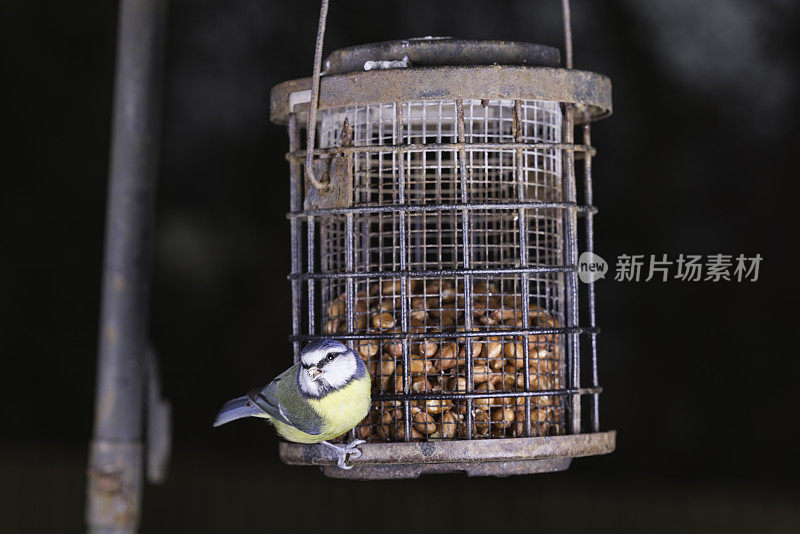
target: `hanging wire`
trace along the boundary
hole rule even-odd
[[[306,177],[316,189],[325,189],[328,183],[318,180],[314,174],[312,166],[313,158],[313,148],[315,144],[316,124],[316,118],[319,99],[319,94],[321,71],[321,60],[328,9],[329,0],[322,0],[321,5],[319,22],[315,48],[314,60],[312,78],[311,97],[309,106],[307,126],[307,154],[304,168]]]
[[[312,83],[307,125],[307,153],[304,168],[305,176],[317,190],[327,188],[327,183],[317,179],[312,169],[313,157],[313,148],[315,143],[316,127],[316,117],[318,108],[321,71],[321,59],[329,4],[329,0],[322,0],[315,49],[312,77]],[[571,17],[569,0],[561,0],[564,30],[565,66],[569,69],[573,68],[573,51],[571,27]]]
[[[562,10],[564,30],[565,67],[569,69],[573,69],[573,50],[571,26],[571,17],[569,0],[562,0]]]

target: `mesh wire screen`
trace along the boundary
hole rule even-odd
[[[562,111],[557,102],[522,101],[517,111],[513,100],[467,100],[463,102],[465,150],[429,146],[459,143],[456,101],[444,100],[344,107],[320,112],[320,148],[341,146],[345,120],[352,130],[352,145],[377,148],[353,154],[353,207],[368,207],[405,205],[444,206],[423,211],[353,212],[353,272],[439,271],[464,270],[464,235],[467,237],[470,275],[412,276],[407,281],[407,303],[402,303],[401,278],[394,276],[354,279],[353,333],[382,335],[380,339],[357,340],[354,347],[367,363],[373,379],[373,395],[437,392],[507,392],[562,389],[565,379],[564,338],[559,334],[528,335],[528,373],[523,361],[525,335],[495,335],[498,330],[557,327],[564,325],[564,275],[560,272],[505,273],[485,274],[480,271],[527,267],[560,267],[564,265],[563,210],[549,207],[524,208],[507,204],[534,201],[563,203],[561,150],[554,148],[489,148],[469,145],[496,143],[560,143],[562,139]],[[382,441],[534,436],[566,433],[564,396],[498,396],[474,398],[470,409],[466,400],[387,400],[375,402],[369,416],[356,429],[357,438]],[[347,273],[347,215],[323,215],[319,219],[319,269],[324,273]],[[327,335],[346,331],[346,279],[321,279],[322,331]],[[464,156],[467,203],[482,205],[469,211],[467,229],[463,228],[461,160]],[[403,324],[414,337],[407,337],[409,370],[403,370]],[[467,308],[471,309],[473,337],[460,337],[467,325]],[[411,436],[405,436],[405,410],[410,409]],[[466,344],[472,345],[473,365],[467,370]],[[393,145],[414,145],[403,154],[388,148]],[[527,238],[527,255],[521,251],[521,224]],[[469,278],[471,303],[465,302],[465,282]],[[524,317],[523,295],[528,297],[528,317]]]

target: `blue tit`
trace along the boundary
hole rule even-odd
[[[368,413],[371,401],[370,389],[370,377],[364,362],[350,348],[335,340],[321,339],[310,342],[302,351],[300,361],[281,374],[265,387],[252,390],[246,395],[227,402],[219,412],[214,423],[216,427],[237,419],[248,417],[258,417],[266,419],[272,423],[280,436],[289,441],[301,443],[320,443],[335,450],[338,457],[338,466],[347,469],[351,468],[346,463],[347,457],[358,458],[362,452],[356,447],[365,441],[355,440],[344,447],[326,441],[341,435],[356,426]]]

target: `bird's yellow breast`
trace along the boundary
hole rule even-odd
[[[370,379],[368,375],[360,379],[355,380],[346,386],[319,399],[314,399],[310,401],[313,409],[321,416],[326,423],[323,433],[326,440],[338,436],[354,427],[368,414],[371,400],[370,395]]]
[[[368,414],[371,401],[370,392],[370,379],[368,375],[360,379],[355,380],[346,386],[319,399],[310,399],[309,402],[313,410],[318,413],[325,423],[320,435],[310,435],[280,421],[273,420],[274,425],[281,436],[290,441],[301,443],[316,443],[334,438],[343,434],[355,426]]]

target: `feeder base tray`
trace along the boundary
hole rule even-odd
[[[344,470],[334,466],[328,466],[322,467],[323,474],[331,478],[369,480],[394,479],[408,479],[417,478],[424,474],[464,473],[469,476],[493,476],[502,477],[507,476],[562,471],[567,470],[571,463],[571,459],[551,459],[503,462],[465,462],[441,464],[415,464],[355,466],[349,470]]]
[[[524,438],[412,442],[388,443],[369,443],[361,445],[362,456],[352,461],[353,468],[347,471],[336,467],[336,459],[328,448],[320,445],[307,445],[284,442],[280,443],[280,456],[283,462],[292,465],[315,465],[321,467],[325,475],[334,478],[359,479],[389,479],[416,478],[423,474],[463,472],[470,476],[502,476],[561,471],[568,469],[572,458],[608,454],[615,449],[616,431],[598,433]]]

